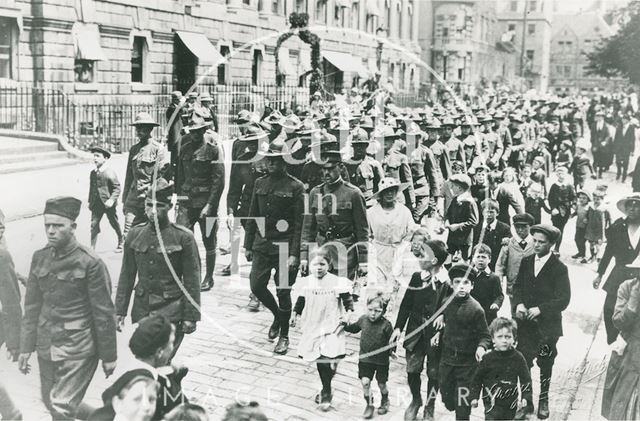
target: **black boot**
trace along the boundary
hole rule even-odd
[[[123,238],[121,235],[118,240],[117,246],[116,248],[116,252],[118,252],[118,253],[123,251]]]
[[[279,336],[280,332],[280,325],[278,317],[275,317],[273,322],[269,329],[268,334],[268,338],[271,342],[272,341]]]
[[[425,421],[434,421],[434,410],[435,402],[432,398],[427,404],[424,408],[423,419]]]
[[[546,367],[540,370],[540,392],[538,408],[538,415],[537,413],[539,419],[545,419],[549,418],[550,411],[549,410],[548,399],[550,387],[550,383],[552,375],[552,369]]]
[[[208,291],[212,289],[214,284],[213,275],[213,270],[214,272],[216,258],[215,251],[211,252],[207,250],[206,259],[206,273],[204,278],[201,284],[201,291]]]
[[[363,414],[363,418],[365,419],[369,419],[373,418],[374,414],[374,410],[375,410],[373,398],[372,396],[368,396],[364,396],[366,404],[365,410]]]
[[[387,393],[388,394],[383,394],[381,395],[381,399],[380,406],[377,411],[379,415],[384,415],[388,413],[390,404],[389,398],[389,394]]]
[[[327,391],[323,390],[320,394],[320,410],[324,412],[326,412],[330,410],[332,399],[332,395],[331,390]]]
[[[422,405],[422,401],[418,401],[413,398],[410,404],[405,411],[404,416],[404,420],[407,421],[415,421],[417,418],[418,413]]]
[[[274,353],[281,355],[285,355],[288,351],[289,344],[289,340],[288,337],[286,337],[280,336],[280,337],[274,349]]]
[[[252,293],[250,293],[250,301],[247,306],[249,311],[252,312],[258,312],[260,309],[260,302],[256,296]],[[274,338],[275,340],[275,335]]]

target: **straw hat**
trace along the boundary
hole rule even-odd
[[[616,205],[619,210],[626,215],[627,214],[626,209],[626,207],[629,202],[633,202],[635,201],[640,202],[640,193],[634,193],[632,194],[627,196],[619,200]]]

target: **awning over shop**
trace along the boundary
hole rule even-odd
[[[10,2],[6,5],[0,5],[0,17],[12,18],[16,20],[16,24],[21,32],[23,26],[22,13],[20,8],[11,4],[14,2]]]
[[[217,64],[224,59],[223,57],[203,33],[176,31],[176,34],[185,45],[198,59],[200,64],[211,64],[209,65]]]
[[[294,68],[291,64],[290,59],[289,49],[285,47],[280,47],[278,54],[278,69],[281,74],[286,75],[291,75],[295,74]]]
[[[311,70],[311,61],[310,50],[301,49],[299,55],[299,68],[300,72],[298,73],[302,74],[307,72]]]
[[[378,6],[378,0],[366,0],[366,5],[367,15],[377,16],[381,16],[380,8]]]
[[[330,51],[323,51],[322,54],[324,58],[341,71],[346,72],[357,73],[361,77],[368,77],[369,73],[362,63],[360,58],[358,58],[346,53]]]
[[[89,24],[80,22],[76,22],[72,29],[74,40],[75,54],[75,58],[80,60],[103,61],[108,59],[101,46],[99,30],[97,24]]]

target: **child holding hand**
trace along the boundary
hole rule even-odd
[[[325,412],[330,409],[332,398],[331,383],[337,369],[338,360],[346,356],[346,339],[343,331],[345,322],[350,319],[353,312],[353,300],[351,294],[352,285],[349,280],[329,273],[332,263],[329,252],[321,246],[311,254],[309,269],[309,276],[299,279],[294,285],[292,292],[298,296],[293,312],[291,323],[292,328],[299,322],[302,333],[298,346],[298,356],[306,361],[315,361],[322,386],[321,393],[316,396],[316,403],[320,403],[320,409]]]
[[[375,296],[371,296],[367,301],[367,313],[363,315],[354,323],[345,325],[344,330],[351,333],[361,332],[358,369],[358,376],[361,381],[366,407],[362,418],[371,419],[374,414],[374,401],[371,391],[371,382],[375,376],[381,395],[380,407],[378,409],[378,414],[383,415],[389,411],[389,392],[387,386],[389,374],[389,356],[395,357],[395,346],[390,346],[389,342],[393,331],[393,327],[390,321],[384,317],[389,300],[381,290]]]

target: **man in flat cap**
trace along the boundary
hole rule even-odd
[[[118,330],[122,329],[129,307],[130,300],[135,288],[135,297],[131,312],[131,317],[133,324],[151,314],[162,314],[176,325],[174,348],[171,358],[176,353],[185,335],[193,333],[200,318],[200,259],[194,235],[189,229],[170,222],[168,214],[172,206],[171,199],[173,188],[163,179],[159,179],[154,188],[147,193],[145,204],[148,221],[133,227],[129,236],[125,239],[123,261],[116,296],[116,309]],[[182,292],[185,288],[187,295]]]
[[[305,213],[302,232],[301,270],[304,274],[308,269],[309,246],[315,244],[319,246],[325,245],[332,254],[333,268],[335,275],[355,280],[356,272],[359,267],[361,273],[366,274],[369,232],[365,200],[361,191],[355,186],[342,179],[340,166],[343,162],[340,151],[326,152],[321,163],[324,182],[311,190],[309,197],[309,210]]]
[[[519,270],[513,289],[513,305],[515,309],[514,317],[518,323],[518,349],[523,355],[529,367],[532,368],[534,358],[540,370],[540,391],[537,417],[546,420],[549,416],[549,393],[553,367],[557,352],[556,342],[563,335],[562,322],[562,313],[567,307],[570,301],[571,293],[567,266],[552,251],[552,247],[560,237],[559,229],[551,225],[541,224],[531,227],[534,245],[534,254],[523,258]]]
[[[123,200],[125,217],[124,234],[125,238],[132,225],[145,221],[145,197],[156,173],[158,177],[163,177],[169,166],[167,151],[163,145],[151,137],[153,129],[159,125],[149,113],[142,112],[137,115],[135,120],[131,125],[135,127],[136,135],[140,141],[130,148],[123,191]]]
[[[207,122],[195,112],[191,117],[189,133],[182,138],[182,147],[180,151],[176,184],[180,203],[177,214],[177,223],[192,230],[197,221],[206,251],[206,272],[201,284],[201,289],[208,292],[214,285],[213,274],[215,269],[218,222],[218,207],[225,183],[224,155],[217,133],[210,130]],[[206,218],[212,218],[208,224]]]
[[[98,235],[100,231],[100,223],[105,213],[111,226],[114,230],[118,238],[117,251],[122,251],[123,237],[117,214],[117,201],[121,191],[120,183],[115,171],[108,166],[107,161],[110,157],[112,153],[101,147],[93,147],[89,149],[93,154],[93,158],[96,168],[91,171],[90,176],[90,182],[89,197],[88,201],[91,212],[91,247],[95,249]]]
[[[20,346],[19,369],[26,374],[29,370],[29,360],[32,352],[37,350],[42,398],[54,420],[80,418],[88,415],[89,410],[81,403],[100,360],[107,378],[113,372],[116,362],[116,331],[114,305],[111,299],[111,280],[105,264],[91,249],[78,243],[75,237],[76,221],[80,211],[81,201],[72,197],[56,197],[45,202],[44,221],[48,244],[34,253],[26,289]]]

